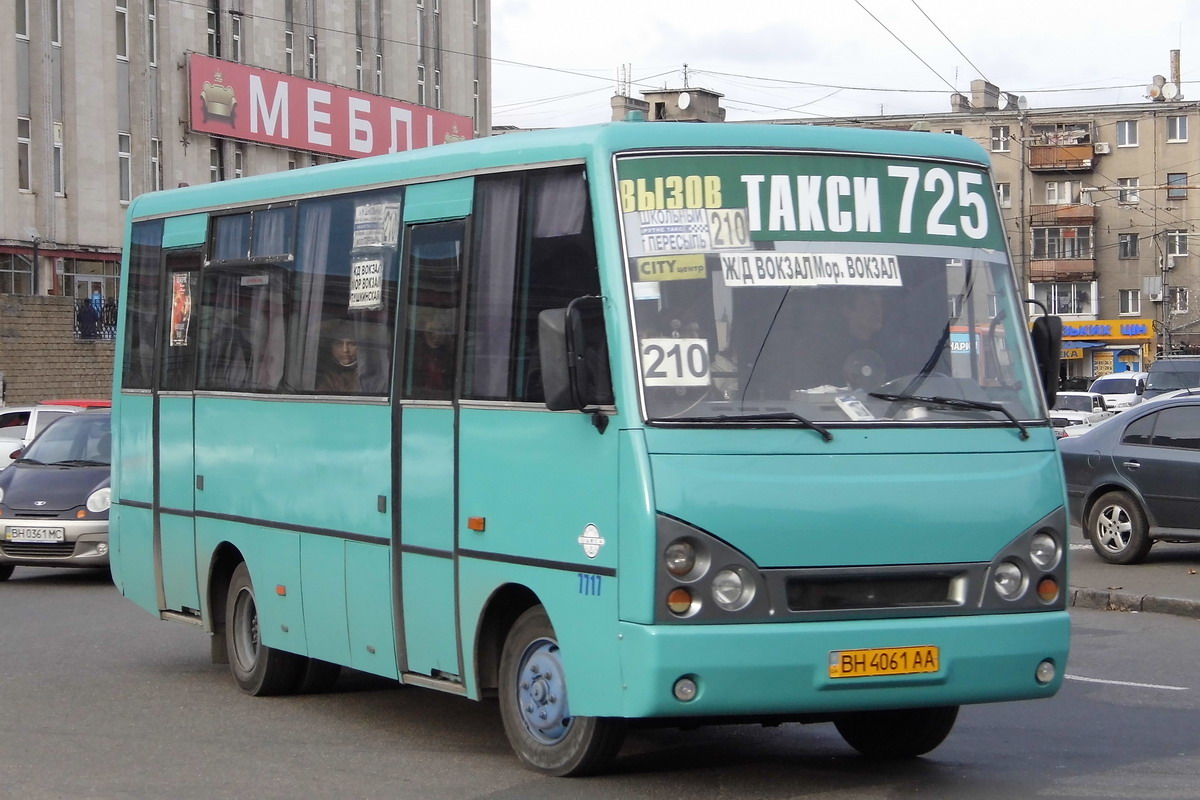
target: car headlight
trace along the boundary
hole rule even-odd
[[[111,490],[110,486],[95,490],[88,498],[86,504],[87,509],[94,513],[100,513],[108,510],[111,506]]]
[[[755,587],[753,579],[744,568],[738,567],[724,568],[715,574],[712,581],[712,596],[717,605],[726,611],[737,611],[746,607],[754,599]]]
[[[1026,587],[1026,578],[1022,569],[1015,563],[1011,561],[1003,561],[994,568],[993,575],[993,584],[997,593],[1005,600],[1015,600],[1022,595]]]

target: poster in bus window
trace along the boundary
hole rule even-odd
[[[400,222],[400,204],[396,202],[377,202],[356,205],[352,249],[396,247],[398,243]]]
[[[192,311],[192,273],[178,273],[172,276],[172,302],[171,313],[170,346],[187,346],[189,342],[189,334]]]
[[[350,293],[348,306],[350,310],[378,310],[383,308],[382,290],[383,286],[383,260],[376,258],[355,260],[352,264],[351,270]]]

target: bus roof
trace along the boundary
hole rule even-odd
[[[989,155],[976,141],[960,135],[797,124],[618,122],[595,125],[530,131],[485,137],[410,151],[169,190],[140,195],[130,206],[129,219],[143,219],[343,189],[473,173],[483,169],[592,158],[637,149],[727,147],[775,149],[806,149],[869,154],[943,158],[989,165]]]

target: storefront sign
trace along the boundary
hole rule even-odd
[[[409,150],[473,137],[472,119],[405,102],[193,53],[189,57],[190,125],[192,131],[343,157],[359,157]]]
[[[1081,322],[1063,322],[1063,339],[1127,340],[1148,341],[1154,339],[1154,321],[1150,319],[1125,319],[1121,320],[1101,320]]]

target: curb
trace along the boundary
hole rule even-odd
[[[1118,611],[1163,613],[1200,619],[1200,601],[1176,598],[1170,598],[1082,588],[1072,589],[1070,593],[1070,605],[1074,607]]]

